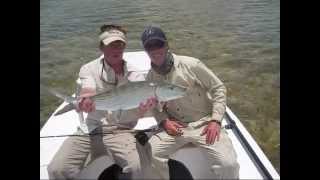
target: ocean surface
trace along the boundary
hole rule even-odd
[[[142,50],[140,39],[141,33],[146,25],[158,25],[165,31],[169,40],[169,45],[174,53],[199,58],[225,83],[228,91],[228,105],[243,123],[264,151],[280,174],[280,0],[274,0],[186,0],[89,0],[40,0],[40,81],[41,85],[53,87],[67,94],[73,94],[75,87],[75,81],[81,65],[94,59],[99,56],[98,41],[99,27],[104,24],[113,23],[124,25],[128,31],[128,45],[126,51],[133,51]],[[54,110],[62,103],[59,99],[48,94],[40,87],[40,129]]]

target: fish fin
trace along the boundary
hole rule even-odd
[[[77,99],[75,98],[74,97],[63,94],[53,89],[46,88],[46,90],[55,96],[59,98],[64,100],[64,101],[68,103],[72,103]]]
[[[166,102],[172,100],[178,99],[183,97],[185,96],[177,96],[175,97],[158,97],[159,99],[158,98],[159,102]]]
[[[101,96],[104,97],[108,96],[113,90],[111,89],[107,90],[106,90],[102,92],[96,94],[92,96],[90,97],[94,99],[99,99]]]

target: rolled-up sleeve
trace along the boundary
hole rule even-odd
[[[223,118],[226,108],[226,89],[224,85],[214,73],[205,65],[200,61],[193,67],[193,71],[195,74],[197,79],[200,84],[200,86],[204,87],[207,91],[208,95],[207,93],[209,99],[212,104],[212,113],[211,118],[206,118],[206,121],[214,120],[220,122]]]

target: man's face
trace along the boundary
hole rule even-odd
[[[105,46],[104,44],[101,48],[101,50],[104,54],[104,57],[107,59],[108,63],[112,64],[116,64],[122,61],[123,57],[123,53],[126,45],[125,44],[124,42],[120,41],[115,41]]]
[[[145,49],[149,56],[152,62],[153,63],[158,66],[162,65],[165,59],[167,51],[167,47],[165,42],[158,40],[152,40],[146,43],[148,44],[145,45]]]

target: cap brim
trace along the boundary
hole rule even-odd
[[[166,40],[162,38],[154,37],[152,38],[151,38],[145,41],[143,45],[145,48],[145,45],[149,42],[153,40],[159,40],[163,42],[166,42]]]
[[[115,41],[119,41],[119,40],[125,43],[126,45],[126,40],[120,37],[111,37],[107,38],[103,40],[102,41],[105,46],[106,44],[106,46]]]

